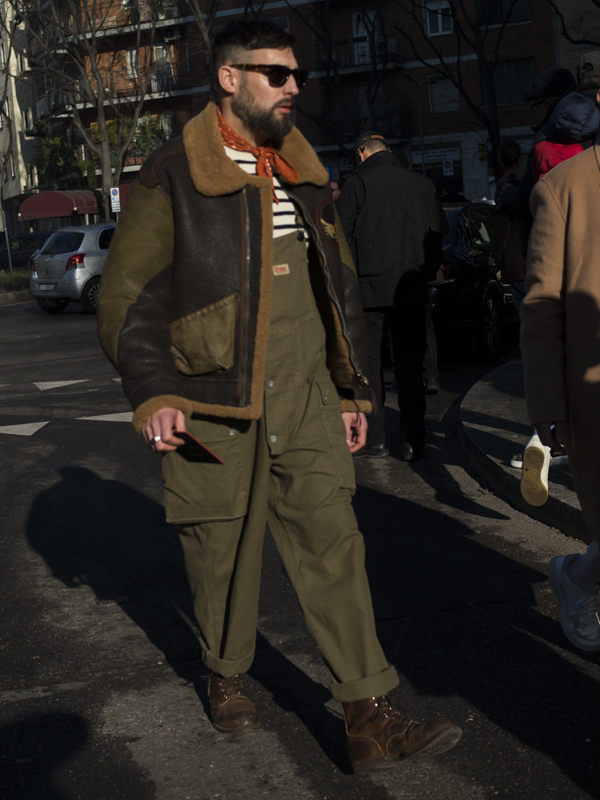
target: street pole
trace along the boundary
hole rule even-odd
[[[425,161],[424,135],[423,133],[422,105],[421,96],[421,86],[424,81],[424,79],[417,84],[418,104],[419,125],[420,135],[421,152],[422,166],[422,174],[426,176]]]

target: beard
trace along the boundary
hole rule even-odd
[[[261,108],[256,102],[255,98],[247,88],[246,81],[242,82],[238,96],[231,100],[231,109],[247,128],[268,138],[277,146],[281,141],[293,128],[293,123],[290,115],[276,116],[275,111],[280,105],[294,105],[294,99],[280,101],[268,109]]]

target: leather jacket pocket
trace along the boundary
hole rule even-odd
[[[222,460],[224,464],[190,462],[176,451],[166,453],[162,459],[164,498],[167,521],[176,524],[193,524],[205,521],[227,520],[242,517],[247,513],[250,484],[248,470],[243,469],[242,430],[248,429],[248,423],[231,421],[215,422],[205,419],[186,421],[187,431],[204,444]]]
[[[172,339],[171,354],[180,373],[191,376],[229,369],[234,365],[235,343],[235,332],[239,292],[234,294],[172,323],[170,327]]]

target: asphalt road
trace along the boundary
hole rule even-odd
[[[205,712],[206,683],[176,531],[164,522],[159,464],[128,423],[130,412],[116,375],[99,348],[95,321],[74,305],[61,316],[49,316],[30,303],[0,308],[0,496],[2,500],[0,610],[0,797],[4,800],[256,800],[382,800],[388,799],[480,800],[502,796],[532,800],[600,798],[599,657],[575,651],[563,638],[544,566],[552,555],[583,550],[582,545],[512,509],[470,474],[457,439],[457,409],[460,396],[493,365],[458,361],[441,371],[442,393],[428,402],[428,457],[410,466],[392,458],[358,464],[355,506],[366,539],[368,567],[381,642],[402,680],[392,697],[418,720],[444,713],[462,724],[466,733],[456,749],[435,760],[409,763],[391,771],[358,778],[349,771],[340,708],[327,694],[328,679],[270,538],[266,544],[257,655],[247,688],[262,713],[264,730],[244,738],[227,737],[214,731]],[[390,432],[396,421],[390,394]],[[392,454],[399,452],[397,437],[391,436]]]

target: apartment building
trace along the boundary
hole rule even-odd
[[[413,169],[424,170],[439,187],[445,178],[452,178],[455,187],[470,198],[493,196],[494,178],[490,155],[490,135],[477,110],[490,117],[482,73],[482,58],[496,64],[493,80],[501,138],[515,138],[527,153],[532,143],[531,127],[540,119],[522,100],[523,90],[536,74],[561,63],[560,48],[564,46],[552,5],[546,0],[466,0],[467,17],[459,11],[459,20],[474,38],[475,29],[468,27],[483,13],[486,24],[479,26],[486,45],[478,52],[459,34],[451,9],[461,5],[453,0],[419,0],[415,3],[391,0],[378,0],[366,5],[354,2],[305,2],[293,0],[261,4],[259,18],[270,19],[290,31],[296,38],[296,52],[299,62],[311,69],[311,78],[300,98],[296,123],[319,153],[334,179],[348,173],[354,166],[347,148],[360,130],[375,128],[384,133],[394,148],[404,152]],[[216,21],[217,28],[233,19],[252,17],[252,9],[233,0],[221,4]],[[459,75],[464,94],[449,79],[448,72]],[[377,95],[372,98],[373,85],[378,85]]]
[[[334,178],[348,174],[353,167],[351,144],[359,131],[372,128],[382,132],[394,148],[402,152],[413,169],[426,172],[439,187],[448,178],[469,198],[493,196],[494,186],[490,134],[483,120],[491,115],[483,78],[483,61],[496,62],[493,78],[500,138],[516,138],[526,153],[532,142],[531,126],[540,120],[522,100],[523,89],[537,73],[561,63],[572,68],[580,54],[561,35],[557,17],[549,0],[465,0],[466,14],[457,26],[452,12],[457,0],[374,0],[369,4],[343,0],[274,0],[253,5],[239,0],[220,0],[212,28],[213,36],[232,20],[256,17],[273,21],[294,35],[298,62],[311,70],[308,83],[300,97],[295,120]],[[160,122],[160,135],[153,145],[179,134],[189,117],[202,109],[210,97],[206,60],[194,15],[183,1],[159,7],[143,0],[106,0],[94,4],[93,26],[106,115],[132,114],[136,104],[143,99],[143,113]],[[30,67],[23,55],[36,52],[31,43],[15,56],[26,80],[15,83],[13,123],[20,126],[14,151],[15,177],[5,181],[4,196],[14,224],[23,193],[48,188],[38,170],[29,168],[37,142],[26,134],[37,120],[47,121],[53,134],[70,142],[76,166],[61,177],[56,188],[82,188],[89,184],[92,153],[73,123],[74,109],[51,76],[28,82]],[[124,162],[121,183],[131,182],[149,152],[147,139],[142,148],[135,138]],[[487,44],[478,50],[458,34],[484,9],[487,15],[479,31]],[[94,131],[99,108],[81,98],[76,108],[89,131]],[[462,94],[448,77],[459,76]],[[148,76],[145,94],[141,90],[141,78]],[[95,160],[93,172],[99,177],[101,167]],[[88,170],[75,168],[84,161]],[[584,0],[570,0],[570,7]]]

